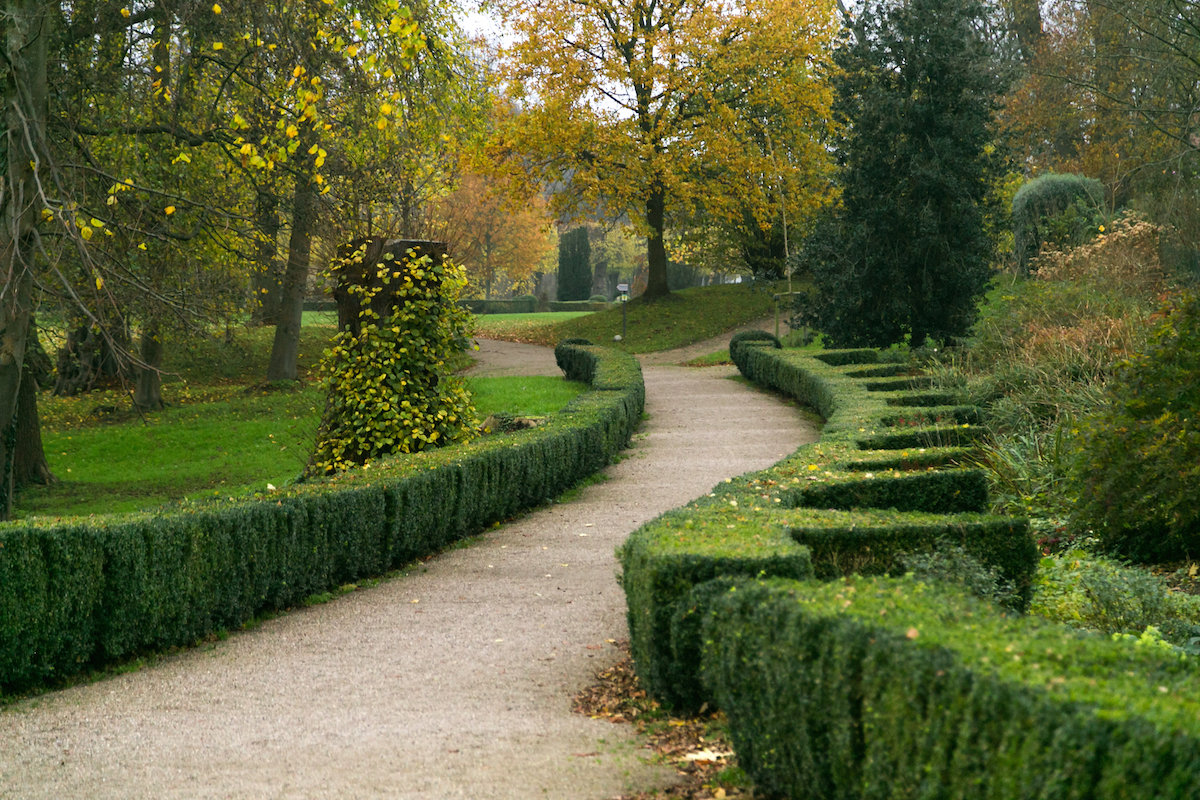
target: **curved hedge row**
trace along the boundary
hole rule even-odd
[[[988,515],[985,478],[979,470],[964,468],[974,431],[972,411],[952,403],[954,398],[929,395],[924,378],[902,374],[905,367],[881,363],[875,350],[829,351],[817,354],[776,349],[771,337],[742,336],[731,354],[742,373],[755,382],[782,392],[819,412],[827,420],[819,442],[805,446],[771,468],[725,482],[708,495],[658,518],[632,534],[620,551],[633,654],[642,683],[655,697],[677,707],[694,708],[709,699],[699,681],[698,621],[704,611],[703,595],[693,595],[693,588],[717,577],[829,578],[856,573],[881,574],[898,570],[897,555],[953,544],[999,571],[1027,601],[1038,556],[1026,520]]]
[[[709,615],[703,624],[705,682],[726,713],[739,762],[765,794],[800,798],[930,798],[1128,800],[1200,797],[1200,691],[1196,663],[1151,639],[1131,641],[1085,634],[1043,620],[1003,614],[995,607],[947,587],[890,578],[857,578],[838,582],[752,581],[710,588]]]
[[[1110,639],[1008,612],[953,589],[880,574],[894,571],[896,554],[957,544],[1028,591],[1037,556],[1025,521],[978,514],[986,497],[977,471],[955,466],[964,462],[974,413],[954,405],[954,397],[905,389],[903,369],[878,363],[874,351],[842,351],[808,355],[743,344],[736,360],[745,375],[814,406],[829,420],[819,443],[804,447],[773,468],[728,482],[701,500],[663,517],[633,534],[622,553],[638,672],[658,697],[692,707],[706,701],[725,710],[738,759],[758,789],[774,796],[825,798],[1140,798],[1200,796],[1200,682],[1196,663],[1151,636]]]
[[[402,565],[555,496],[606,464],[626,445],[644,410],[644,388],[638,363],[630,356],[590,346],[566,345],[556,350],[568,379],[592,382],[592,390],[580,395],[542,426],[522,432],[485,437],[469,444],[421,452],[264,496],[181,508],[163,513],[77,518],[0,526],[0,691],[16,691],[52,682],[61,677],[143,652],[190,644],[208,634],[239,625],[261,613],[291,606],[314,594]]]

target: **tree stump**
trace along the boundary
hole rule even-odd
[[[360,334],[363,290],[371,296],[368,308],[380,319],[390,317],[397,304],[398,296],[393,288],[395,281],[384,281],[380,276],[380,270],[387,269],[391,274],[408,272],[410,259],[427,255],[439,262],[448,255],[446,242],[373,237],[368,239],[359,239],[339,248],[337,261],[330,270],[337,280],[332,294],[337,305],[339,330],[348,331],[356,337]]]

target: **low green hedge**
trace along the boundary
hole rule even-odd
[[[583,301],[549,301],[548,308],[552,312],[593,311],[599,311],[606,310],[610,305],[607,301],[599,302],[591,300],[585,300]]]
[[[982,514],[988,500],[980,471],[969,468],[978,423],[951,394],[912,388],[924,383],[886,366],[874,351],[795,352],[747,338],[733,358],[747,378],[794,397],[827,418],[820,442],[803,447],[770,469],[725,481],[705,496],[642,527],[621,550],[633,648],[639,674],[653,695],[684,708],[715,704],[726,712],[739,761],[763,795],[801,798],[1139,798],[1200,796],[1200,666],[1151,634],[1110,640],[1004,611],[949,585],[929,585],[902,574],[910,556],[926,553],[976,561],[1013,588],[1012,604],[1027,603],[1038,556],[1026,520]]]
[[[974,798],[1000,800],[1031,798],[1137,799],[1200,797],[1200,674],[1195,663],[1149,639],[1117,641],[1024,617],[1003,615],[996,608],[950,589],[904,580],[860,578],[829,583],[784,581],[715,582],[705,589],[705,619],[690,623],[703,631],[705,685],[726,713],[739,762],[763,793],[794,798]]]
[[[366,468],[254,498],[181,507],[171,512],[14,523],[0,525],[0,691],[17,691],[54,682],[61,677],[145,652],[189,644],[216,631],[238,626],[258,614],[300,603],[307,597],[404,564],[553,497],[606,464],[625,446],[640,420],[645,395],[639,366],[633,357],[591,346],[562,347],[568,379],[593,381],[593,387],[539,427],[383,461]]]
[[[919,375],[882,379],[869,365],[879,365],[880,353],[872,350],[810,352],[776,349],[774,337],[740,334],[730,353],[744,376],[794,398],[826,418],[820,442],[803,447],[769,469],[726,481],[705,496],[636,530],[620,550],[633,655],[643,684],[658,700],[686,710],[707,701],[699,682],[699,652],[694,615],[703,612],[704,596],[692,592],[708,579],[733,576],[834,577],[859,571],[896,572],[901,555],[955,545],[1004,576],[1019,599],[1027,603],[1038,556],[1026,521],[987,515],[987,490],[983,472],[961,467],[970,457],[961,436],[946,434],[947,447],[905,437],[913,431],[969,431],[970,422],[912,429],[909,420],[970,418],[972,412],[947,400],[940,409],[894,403],[895,398],[913,397],[911,386],[924,383]]]
[[[499,300],[469,299],[461,300],[460,304],[466,307],[474,314],[533,313],[537,311],[537,299],[531,296],[523,296],[510,299]]]

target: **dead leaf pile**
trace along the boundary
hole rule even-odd
[[[578,693],[574,699],[573,710],[592,718],[636,725],[639,733],[647,739],[647,747],[660,759],[672,765],[681,776],[681,783],[663,790],[622,796],[615,800],[754,800],[752,789],[725,784],[721,779],[728,769],[737,765],[730,743],[723,737],[718,714],[707,713],[691,718],[670,717],[641,688],[628,653],[627,641],[615,644],[625,655],[620,662],[597,673],[595,682]]]

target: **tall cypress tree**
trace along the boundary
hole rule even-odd
[[[590,296],[592,273],[590,261],[590,244],[586,227],[579,227],[560,236],[557,296],[559,301],[572,301],[587,300]]]
[[[846,131],[837,146],[843,202],[821,220],[805,248],[817,290],[802,309],[800,317],[837,346],[883,346],[909,338],[914,346],[965,334],[975,316],[975,302],[989,283],[992,246],[984,229],[984,208],[993,171],[1000,166],[989,145],[993,139],[990,125],[998,92],[1002,89],[996,54],[985,36],[986,8],[977,0],[869,1],[854,25],[856,35],[838,50],[834,112]]]

